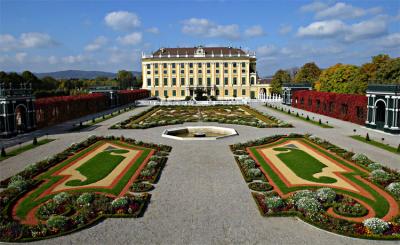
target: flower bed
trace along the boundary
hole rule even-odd
[[[64,235],[88,227],[108,217],[139,217],[143,214],[150,199],[151,195],[147,193],[131,195],[128,190],[138,178],[142,169],[148,168],[149,163],[152,168],[158,168],[158,177],[161,170],[160,166],[164,166],[171,147],[162,145],[149,144],[131,139],[111,137],[100,137],[92,136],[80,143],[72,145],[67,149],[51,158],[40,162],[27,168],[19,174],[1,182],[3,186],[8,185],[7,189],[0,193],[0,241],[30,241]],[[117,151],[118,146],[127,149],[135,154],[133,160],[128,159],[131,165],[125,169],[108,184],[102,180],[100,187],[92,184],[89,188],[84,185],[64,188],[62,183],[68,184],[67,180],[60,183],[58,173],[68,169],[84,155],[89,157],[92,152],[97,158],[103,151]],[[127,150],[119,153],[128,158]],[[148,191],[152,188],[142,188],[142,191]],[[54,188],[61,188],[61,193]],[[123,157],[120,164],[123,164]],[[89,160],[83,164],[88,164]],[[104,147],[108,147],[101,151]]]
[[[349,152],[317,137],[292,134],[292,135],[279,135],[260,139],[244,143],[235,144],[230,146],[241,169],[245,166],[254,167],[248,160],[256,160],[255,168],[259,168],[273,189],[261,192],[257,189],[252,194],[259,208],[260,213],[264,216],[295,216],[317,227],[336,233],[348,236],[371,239],[400,239],[399,197],[396,196],[400,173],[370,161],[366,156]],[[287,154],[294,151],[282,150],[285,144],[291,149],[302,149],[300,145],[296,145],[295,141],[301,141],[304,147],[309,147],[340,164],[350,172],[341,174],[343,180],[352,181],[359,190],[360,195],[346,189],[352,186],[338,188],[331,184],[326,184],[320,179],[315,179],[315,185],[310,184],[304,185],[292,185],[289,172],[283,175],[276,175],[273,171],[283,171],[283,165],[277,170],[273,170],[272,165],[266,163],[259,155],[255,154],[255,150],[268,154],[272,153],[265,150],[268,146],[275,150],[278,158],[282,159],[289,158]],[[368,167],[369,166],[375,170],[384,171],[374,175]],[[296,158],[297,164],[302,164],[302,158]],[[253,185],[259,182],[252,182],[248,187],[254,190]],[[252,180],[243,175],[247,183]],[[268,155],[270,160],[275,159]],[[304,168],[309,171],[310,167]],[[295,167],[292,171],[296,171]]]
[[[142,129],[167,125],[181,124],[187,122],[213,122],[244,125],[262,128],[285,127],[290,127],[292,126],[269,115],[261,113],[247,106],[156,106],[149,109],[111,127],[113,129]]]

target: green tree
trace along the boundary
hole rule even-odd
[[[24,71],[21,75],[23,79],[26,84],[31,84],[33,90],[34,90],[39,86],[41,82],[32,72],[28,71]]]
[[[313,84],[318,80],[321,73],[321,71],[319,67],[313,62],[312,62],[304,64],[301,68],[300,68],[295,76],[294,81],[296,83],[306,83]]]
[[[282,92],[282,84],[285,83],[289,83],[291,79],[290,76],[290,75],[287,71],[283,70],[278,70],[274,75],[271,82],[271,92],[274,94],[281,94]]]
[[[340,63],[330,67],[322,72],[318,81],[316,84],[316,89],[320,91],[340,93],[355,94],[364,94],[367,86],[367,83],[363,80],[361,75],[360,68],[356,66],[352,65],[340,64]]]
[[[135,80],[132,72],[124,70],[119,70],[117,74],[117,79],[119,83],[120,88],[122,89],[126,89],[132,86],[133,86],[134,80]]]

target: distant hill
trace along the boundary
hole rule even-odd
[[[48,76],[50,76],[56,79],[68,79],[72,78],[83,79],[93,79],[100,76],[111,78],[115,78],[117,74],[116,73],[99,71],[92,71],[72,70],[66,70],[64,71],[60,71],[44,73],[34,73],[38,78],[42,78]],[[141,74],[141,72],[133,71],[134,76],[142,75]]]

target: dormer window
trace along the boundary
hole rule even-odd
[[[197,47],[197,48],[194,55],[196,57],[205,57],[205,52],[203,48],[201,47],[203,46],[201,46]]]

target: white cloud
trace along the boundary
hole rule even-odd
[[[301,37],[326,38],[334,38],[343,41],[348,42],[352,42],[360,40],[374,38],[379,37],[387,33],[387,22],[385,18],[377,17],[372,19],[363,21],[349,25],[340,20],[334,20],[320,21],[314,22],[305,27],[301,26],[298,30],[297,35]]]
[[[89,59],[88,58],[82,55],[77,55],[75,56],[71,55],[69,56],[63,57],[61,60],[65,63],[71,64],[80,63],[85,61]]]
[[[49,58],[48,56],[48,63],[53,65],[58,63],[58,58],[54,56],[50,56]]]
[[[156,27],[150,27],[152,28],[148,28],[146,31],[153,34],[159,34],[159,29]]]
[[[292,31],[292,26],[290,25],[281,25],[280,30],[279,28],[279,32],[282,36],[283,35],[287,34]]]
[[[272,45],[265,45],[257,48],[256,51],[257,55],[263,56],[267,56],[277,54],[279,50],[276,46]]]
[[[0,51],[8,51],[16,49],[33,48],[42,48],[54,46],[56,43],[49,35],[45,33],[30,32],[28,33],[22,33],[19,38],[17,38],[12,35],[8,34],[4,34],[0,35]]]
[[[300,8],[301,11],[306,12],[314,12],[322,10],[328,7],[329,6],[325,3],[316,1],[309,4],[305,5]]]
[[[128,31],[140,26],[141,25],[141,21],[140,21],[138,16],[134,13],[129,12],[125,11],[118,11],[114,12],[111,12],[106,15],[104,19],[107,25],[115,30],[124,31]]]
[[[247,37],[256,37],[265,35],[265,33],[262,27],[263,26],[257,25],[253,25],[255,26],[252,26],[245,30],[245,32],[244,32]]]
[[[393,47],[400,47],[400,32],[396,32],[398,33],[393,33],[383,37],[378,41],[378,45],[380,45],[386,47],[392,48]]]
[[[124,45],[135,45],[139,44],[142,40],[142,33],[138,32],[133,32],[133,33],[126,35],[122,37],[119,37],[117,38],[118,42],[119,42]]]
[[[305,27],[301,26],[298,30],[298,36],[303,37],[332,37],[342,33],[346,30],[347,27],[346,27],[345,23],[339,20],[331,20],[327,21],[322,21],[314,22],[309,25]]]
[[[27,53],[24,52],[20,52],[15,54],[15,58],[18,63],[23,63],[25,60],[27,56]]]
[[[367,9],[360,8],[352,6],[352,5],[341,2],[339,2],[334,5],[324,9],[322,9],[316,12],[315,18],[320,19],[325,19],[340,18],[338,19],[356,18],[361,17],[367,14],[376,14],[382,11],[382,9],[378,7]]]
[[[239,26],[235,24],[229,25],[219,25],[212,22],[206,19],[202,18],[192,18],[183,21],[182,33],[186,34],[209,38],[217,38],[236,39],[240,39]]]
[[[90,52],[92,51],[96,51],[102,48],[108,42],[107,38],[103,36],[98,36],[93,42],[89,44],[85,47],[85,50]]]

